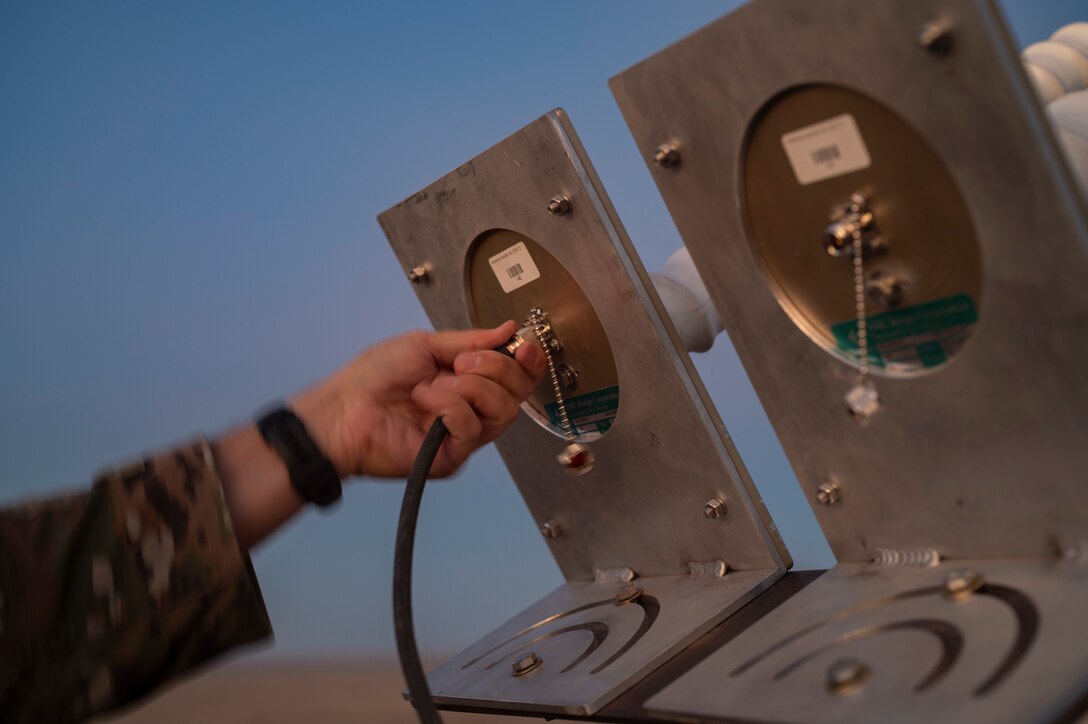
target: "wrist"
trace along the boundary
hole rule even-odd
[[[320,386],[305,391],[288,400],[288,406],[303,423],[319,449],[332,463],[341,480],[354,473],[350,459],[342,442],[342,415],[343,406],[340,397]]]

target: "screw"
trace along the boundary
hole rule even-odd
[[[424,284],[428,279],[429,273],[426,267],[422,265],[411,268],[408,274],[408,280],[414,284]]]
[[[727,512],[727,507],[723,500],[716,497],[707,501],[704,508],[704,514],[707,519],[715,519],[724,516]]]
[[[980,574],[971,570],[962,570],[949,573],[945,580],[945,595],[948,599],[959,601],[967,599],[984,585],[986,579]]]
[[[547,204],[547,211],[551,214],[557,216],[563,216],[571,212],[572,208],[571,200],[565,194],[559,194],[552,197]]]
[[[577,387],[578,372],[568,365],[564,363],[559,363],[556,368],[557,373],[565,389],[571,390]]]
[[[949,52],[952,46],[951,26],[945,21],[930,21],[921,27],[916,40],[920,46],[930,52],[939,55],[943,55]]]
[[[522,676],[540,667],[542,663],[542,659],[534,652],[530,652],[511,663],[512,665],[512,675],[516,677]]]
[[[560,535],[561,529],[559,523],[553,519],[549,519],[539,528],[543,536],[550,539],[555,539]]]
[[[668,143],[660,145],[656,148],[653,156],[654,163],[664,168],[671,168],[680,164],[681,156],[678,147],[674,144]]]
[[[816,493],[816,499],[819,504],[829,506],[838,502],[842,496],[842,492],[838,483],[830,481],[820,485]]]
[[[826,685],[828,690],[832,693],[843,695],[854,692],[864,684],[870,676],[871,672],[868,666],[855,659],[844,659],[836,662],[828,669]]]
[[[643,593],[642,589],[632,583],[628,583],[617,592],[615,599],[615,605],[620,606],[635,601],[641,597]]]

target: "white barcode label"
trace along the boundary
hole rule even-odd
[[[539,278],[540,273],[524,243],[519,242],[513,246],[496,255],[489,258],[490,265],[504,292],[509,293]]]
[[[806,185],[869,167],[872,160],[853,116],[848,113],[784,134],[780,140],[798,182],[802,185]]]

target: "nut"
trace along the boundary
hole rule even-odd
[[[675,144],[667,143],[658,146],[655,150],[653,157],[655,164],[664,168],[671,168],[680,164],[681,160],[681,156],[678,148]]]
[[[571,212],[572,208],[572,203],[568,196],[561,194],[557,194],[550,199],[547,205],[547,210],[550,214],[561,217]]]
[[[945,580],[945,597],[951,600],[961,601],[968,598],[985,584],[985,578],[977,572],[972,570],[962,570],[949,573]]]
[[[826,683],[828,691],[837,694],[849,694],[859,689],[870,677],[871,671],[867,665],[855,659],[844,659],[836,662],[828,669]]]
[[[952,46],[952,38],[951,27],[947,22],[939,21],[931,21],[922,26],[917,36],[917,41],[920,46],[935,54],[942,55],[948,53]]]
[[[842,490],[838,483],[830,481],[820,485],[816,493],[816,499],[819,504],[827,506],[833,505],[839,501],[842,497]]]
[[[615,605],[620,606],[637,600],[643,595],[643,590],[632,583],[628,583],[617,592],[615,599]]]
[[[543,536],[550,539],[555,539],[560,535],[561,529],[560,525],[555,519],[549,519],[541,525],[540,530]]]
[[[715,497],[706,502],[704,509],[704,514],[707,519],[715,519],[724,516],[727,512],[727,507],[722,499]]]
[[[429,274],[428,269],[423,264],[412,268],[408,274],[408,280],[414,284],[423,284],[428,280]]]
[[[540,667],[542,663],[542,659],[534,652],[530,652],[512,662],[512,675],[516,677],[522,676]]]

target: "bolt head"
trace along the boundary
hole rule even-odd
[[[868,680],[871,674],[869,667],[862,662],[855,659],[844,659],[836,662],[828,668],[826,685],[830,692],[841,695],[855,692]]]
[[[985,578],[977,572],[972,570],[961,570],[949,573],[945,580],[945,596],[952,600],[965,600],[985,584]]]
[[[842,492],[840,486],[835,482],[825,482],[818,487],[816,494],[816,499],[819,504],[829,506],[838,502],[842,496]]]
[[[593,452],[587,445],[580,443],[571,443],[557,455],[557,459],[562,468],[570,475],[577,476],[587,473],[592,469],[595,461],[595,456]]]
[[[572,203],[567,195],[559,194],[550,199],[547,205],[547,211],[551,214],[557,216],[564,216],[571,212],[572,208]]]
[[[512,662],[512,675],[516,677],[522,676],[540,667],[542,660],[535,652],[529,652]]]
[[[429,272],[425,266],[420,265],[412,268],[408,274],[408,280],[414,284],[421,284],[426,282],[429,276]]]
[[[553,519],[549,519],[542,524],[540,530],[543,536],[550,539],[554,539],[558,537],[561,531],[560,524]]]
[[[669,168],[676,167],[681,162],[681,156],[676,144],[669,144],[662,144],[655,149],[653,156],[654,163],[659,166],[665,168]]]
[[[643,590],[632,583],[628,583],[617,592],[615,599],[615,605],[619,606],[627,604],[637,600],[642,596]]]
[[[717,519],[727,514],[727,507],[723,500],[719,498],[712,498],[705,504],[704,511],[704,516],[709,519]]]

